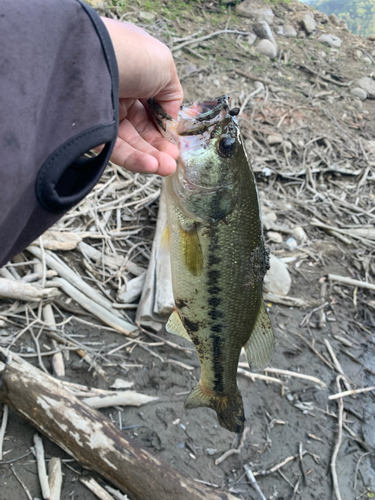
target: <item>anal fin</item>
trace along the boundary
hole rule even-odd
[[[192,342],[192,341],[187,332],[177,311],[175,309],[170,316],[166,325],[166,330],[170,333],[178,335]]]
[[[261,304],[254,327],[247,342],[245,343],[244,348],[247,360],[252,371],[260,370],[268,365],[272,357],[274,346],[274,337],[273,328],[265,305],[262,298],[261,300]]]

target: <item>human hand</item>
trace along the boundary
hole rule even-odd
[[[157,173],[163,176],[169,175],[174,172],[176,165],[175,159],[179,156],[178,149],[175,145],[163,138],[157,129],[147,110],[147,98],[154,97],[166,113],[176,118],[183,98],[183,92],[179,81],[171,52],[164,44],[154,38],[143,30],[129,23],[122,23],[106,18],[102,18],[110,35],[116,55],[119,72],[119,95],[120,99],[119,114],[119,134],[111,158],[113,162],[133,172]]]

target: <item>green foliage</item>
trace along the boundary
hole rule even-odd
[[[341,19],[346,20],[349,30],[353,33],[366,37],[375,32],[375,0],[314,0],[308,4],[310,4],[310,6],[329,15],[333,13],[337,15]]]

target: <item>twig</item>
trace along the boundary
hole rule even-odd
[[[7,425],[8,417],[8,406],[4,403],[2,421],[0,429],[0,461],[2,460],[3,456],[3,443]]]
[[[237,34],[246,36],[251,34],[250,32],[246,32],[235,30],[220,30],[207,35],[203,36],[183,42],[180,44],[171,48],[172,51],[177,51],[190,44],[194,44],[203,41],[207,40],[215,36],[222,34]]]
[[[268,469],[256,472],[254,472],[254,476],[262,475],[261,476],[269,475],[275,472],[291,461],[295,460],[295,459],[299,458],[299,454],[291,456],[290,456],[285,459],[280,463]],[[309,452],[303,450],[302,454],[303,456]]]
[[[10,463],[10,467],[14,475],[18,481],[21,485],[25,492],[29,500],[33,500],[31,495],[28,489],[24,483],[22,481],[15,471],[15,470],[12,463]]]
[[[242,368],[237,368],[237,373],[245,376],[249,378],[254,382],[256,378],[257,379],[263,380],[279,384],[280,385],[285,385],[285,383],[279,379],[256,373],[250,372],[249,371]]]
[[[80,476],[79,481],[83,484],[91,491],[101,500],[114,500],[112,496],[96,481],[91,477],[89,478],[81,477]]]
[[[362,459],[366,456],[370,455],[371,453],[372,452],[367,452],[365,453],[359,457],[358,461],[356,465],[355,475],[354,482],[353,490],[354,492],[356,491],[357,481],[357,476],[359,468],[360,463]]]
[[[366,392],[373,391],[375,390],[375,386],[372,386],[372,387],[356,389],[354,390],[350,390],[342,392],[332,395],[327,398],[330,400],[334,400],[340,398]]]
[[[375,291],[375,284],[370,283],[361,281],[346,277],[332,274],[328,274],[328,278],[330,281],[334,281],[340,283],[363,288]]]
[[[249,427],[246,427],[243,432],[241,437],[241,441],[239,446],[236,450],[236,448],[232,448],[228,450],[222,455],[217,459],[215,461],[215,465],[218,465],[224,461],[225,459],[234,454],[240,454],[244,446],[247,434],[250,429]]]
[[[338,480],[336,470],[336,461],[339,450],[341,444],[342,436],[343,414],[344,405],[343,404],[343,399],[339,397],[338,402],[338,434],[336,444],[333,452],[330,466],[333,482],[334,490],[337,500],[342,500],[339,488]],[[340,380],[344,380],[343,375],[338,375],[336,379],[338,390],[340,393]]]
[[[266,500],[266,498],[262,492],[248,464],[244,464],[244,468],[246,473],[246,475],[251,485],[256,492],[257,492],[260,499],[261,500]]]
[[[311,381],[317,384],[323,388],[328,387],[324,382],[317,378],[312,376],[299,373],[291,371],[275,368],[267,368],[263,371],[268,372],[275,373],[287,376],[290,376]],[[237,365],[240,367],[248,367],[248,364],[245,362],[241,362]],[[246,372],[255,378],[260,378],[259,374],[255,374],[251,372]],[[273,382],[277,380],[282,383],[279,379],[275,379],[270,377],[267,378]],[[242,371],[238,373],[244,374]]]
[[[41,487],[42,495],[45,500],[50,500],[50,490],[46,468],[45,464],[43,443],[41,438],[37,433],[34,436],[35,453],[37,464],[38,474]]]
[[[321,354],[317,351],[311,343],[303,336],[297,332],[291,332],[293,333],[302,339],[317,356],[332,370],[334,370],[334,366]]]
[[[62,483],[61,459],[54,457],[49,460],[48,466],[49,478],[50,496],[50,500],[60,500]]]
[[[346,376],[334,352],[332,347],[329,342],[328,339],[324,339],[324,341],[326,345],[328,351],[331,356],[333,362],[337,371],[343,376],[343,381],[348,391],[351,391],[350,387],[349,380]]]

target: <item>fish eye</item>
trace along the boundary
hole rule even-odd
[[[221,138],[218,144],[218,151],[220,155],[224,158],[229,158],[233,155],[235,148],[235,140],[233,137],[227,136],[223,136],[225,137]]]

